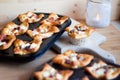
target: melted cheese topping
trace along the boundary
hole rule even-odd
[[[103,68],[101,68],[95,71],[95,72],[98,76],[103,75],[104,75],[104,74],[106,70]]]
[[[84,57],[82,56],[81,55],[79,59],[80,61],[84,60]]]
[[[12,29],[19,27],[16,25],[12,26],[9,26],[9,29],[12,30],[14,30]]]
[[[94,63],[95,64],[91,67],[94,69],[100,68],[101,67],[106,66],[106,64],[102,64]]]
[[[49,77],[50,75],[51,74],[47,71],[44,71],[43,73],[43,77]]]
[[[14,33],[18,33],[18,30],[14,30]]]
[[[52,68],[52,69],[44,71],[42,75],[44,78],[48,78],[48,77],[52,76],[58,80],[62,80],[62,78],[63,78],[61,74],[57,73],[57,71],[56,70]]]
[[[87,33],[80,31],[79,30],[78,34],[83,35],[85,35]]]
[[[76,61],[77,59],[77,54],[73,54],[71,53],[70,55],[65,57],[66,59],[72,61]]]
[[[48,29],[44,28],[41,28],[40,31],[42,33],[48,32]]]
[[[96,69],[102,66],[99,65],[101,64],[94,63],[94,66],[93,64],[92,69]]]
[[[38,44],[32,43],[30,47],[30,49],[35,48],[37,45]]]
[[[7,44],[5,43],[7,42],[4,42],[0,41],[0,46]]]
[[[57,73],[56,75],[56,79],[61,80],[62,80],[63,77],[61,77],[63,76]]]
[[[25,26],[20,26],[20,29],[25,30],[28,28]]]
[[[71,61],[77,61],[77,54],[70,54],[69,58],[70,58]]]
[[[84,38],[88,36],[89,36],[89,31],[87,27],[88,26],[79,25],[77,25],[73,27],[68,29],[68,35],[76,39]],[[87,32],[87,30],[88,30],[88,31]]]
[[[65,57],[67,60],[74,61],[80,60],[80,61],[84,60],[84,56],[80,56],[78,59],[77,55],[79,54],[73,54],[71,53],[70,55]]]
[[[87,26],[84,26],[79,29],[81,30],[86,30],[87,28]]]
[[[101,76],[105,74],[106,70],[106,68],[105,70],[103,66],[106,66],[106,64],[102,64],[94,63],[95,64],[91,67],[91,71],[93,71],[96,75]]]
[[[56,73],[56,70],[52,68],[49,72],[52,76],[53,75]]]
[[[26,43],[28,44],[22,44],[21,47],[23,49],[27,47],[28,46],[30,46],[30,43]]]
[[[36,16],[34,15],[30,18],[34,20],[36,19]]]
[[[33,36],[37,35],[38,34],[40,33],[35,29],[36,30],[33,30],[32,34],[33,32]]]
[[[27,15],[29,17],[33,15],[33,13],[32,12],[28,12]]]
[[[109,68],[107,72],[109,73],[113,73],[118,69],[114,68]]]

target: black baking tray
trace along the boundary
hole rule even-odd
[[[27,62],[33,60],[38,57],[42,56],[52,45],[53,43],[54,45],[54,43],[62,34],[65,30],[65,28],[69,26],[71,24],[71,20],[69,17],[68,20],[63,23],[64,24],[56,26],[60,29],[60,32],[57,33],[52,35],[52,36],[46,39],[44,39],[38,51],[34,53],[27,55],[15,55],[13,51],[14,46],[13,45],[9,48],[5,50],[0,50],[0,60],[5,60],[6,61],[7,60],[12,61],[23,62]],[[26,40],[27,41],[31,41],[32,39],[26,34],[21,35],[17,36],[18,39]],[[35,23],[30,23],[29,25],[29,29],[33,30],[33,29],[37,28],[40,24],[40,21],[39,21]],[[18,18],[14,19],[13,22],[17,23],[15,24],[20,24],[21,23]],[[47,18],[50,13],[41,13],[45,15],[42,19],[43,20]],[[64,15],[59,15],[57,16],[61,17]],[[42,14],[40,13],[35,13],[38,14]]]
[[[109,65],[114,66],[118,68],[120,68],[120,65],[107,61],[104,60],[98,55],[95,54],[95,56],[93,52],[95,51],[89,50],[86,51],[88,52],[92,55],[94,55],[94,58],[91,62],[91,63],[84,67],[77,69],[71,69],[63,67],[61,65],[53,63],[51,58],[50,60],[49,60],[41,65],[40,64],[37,68],[32,74],[30,78],[30,80],[37,80],[34,75],[34,72],[42,70],[42,69],[44,65],[45,63],[46,65],[46,63],[50,65],[56,69],[61,70],[68,70],[66,69],[73,70],[74,71],[73,75],[68,79],[71,80],[82,80],[83,77],[86,76],[90,79],[88,80],[98,80],[93,77],[87,72],[86,72],[84,68],[91,65],[95,62],[100,61],[98,60],[102,60],[108,64]],[[112,80],[120,80],[120,75],[116,78]],[[104,80],[106,79],[102,79],[100,80]],[[78,51],[78,53],[79,53],[79,52]],[[80,51],[80,53],[81,53],[81,52]],[[85,53],[86,53],[86,52],[85,51]]]

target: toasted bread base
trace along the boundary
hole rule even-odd
[[[14,42],[14,45],[15,47],[13,51],[14,51],[14,54],[25,55],[32,53],[33,53],[37,52],[40,47],[40,46],[42,42],[42,38],[38,36],[34,37],[33,41],[29,42],[18,39]],[[22,48],[23,45],[27,45],[25,44],[29,44],[31,45],[27,46],[24,48]],[[31,48],[32,43],[33,44],[35,44],[35,46]],[[30,48],[26,49],[28,46]]]
[[[44,17],[44,14],[40,14],[38,15],[32,12],[25,12],[27,13],[20,14],[18,17],[21,22],[25,22],[32,23],[38,22],[40,20]]]
[[[34,75],[38,80],[68,80],[69,78],[73,73],[73,71],[69,70],[63,70],[59,71],[50,66],[51,65],[45,64],[42,70],[42,71],[35,72]],[[57,74],[58,73],[62,76],[62,79],[56,79],[53,75],[53,78],[49,77],[45,77],[47,78],[43,77],[43,73],[46,71],[48,71],[52,70],[53,68],[56,72],[57,70]],[[59,72],[60,72],[61,73],[59,73]]]
[[[74,69],[86,66],[87,65],[91,62],[94,57],[92,55],[84,54],[78,54],[74,51],[73,50],[69,50],[67,51],[63,54],[58,54],[58,55],[54,57],[53,62],[54,63],[56,63],[68,68],[73,68]],[[66,63],[66,57],[68,57],[72,54],[72,55],[76,55],[76,60],[75,61],[71,61],[68,63]],[[77,59],[79,56],[79,60]],[[80,59],[81,57],[81,61]]]
[[[3,45],[0,46],[0,50],[4,50],[9,48],[15,40],[17,38],[13,35],[6,35],[6,39],[8,39],[7,43]],[[0,35],[1,37],[3,34]]]

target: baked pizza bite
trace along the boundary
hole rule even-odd
[[[0,50],[4,50],[9,48],[15,40],[17,38],[13,35],[8,35],[0,34]]]
[[[63,16],[63,17],[58,18],[55,23],[56,25],[60,25],[64,23],[64,22],[68,20],[68,17],[67,16]]]
[[[19,25],[15,24],[14,22],[11,22],[9,23],[3,28],[1,32],[2,34],[11,35],[19,35],[23,34],[28,30],[29,26],[30,25],[26,22],[24,22]]]
[[[49,18],[47,18],[42,21],[39,22],[42,24],[55,25],[55,20],[56,20],[60,17],[58,15],[54,13],[50,13],[48,17]]]
[[[73,27],[67,27],[66,30],[67,31],[69,36],[75,39],[79,39],[89,37],[94,30],[95,32],[95,29],[91,27],[86,26],[85,24],[80,23],[78,24]]]
[[[116,67],[108,65],[108,66],[103,67],[106,69],[106,73],[105,71],[106,75],[105,73],[105,79],[109,80],[117,78],[120,74],[120,68],[116,68]]]
[[[69,70],[57,70],[49,65],[50,64],[45,64],[42,70],[34,73],[34,75],[37,79],[38,80],[68,80],[69,78],[73,73],[73,71]]]
[[[61,65],[67,68],[73,68],[74,69],[86,66],[91,62],[94,57],[92,55],[86,54],[78,54],[74,51],[73,50],[69,50],[67,51],[63,54],[58,54],[58,55],[54,57],[53,62],[54,63],[60,64]]]
[[[42,37],[43,39],[47,38],[51,36],[55,33],[58,33],[60,31],[58,27],[46,24],[43,24],[41,25],[37,28],[33,30],[28,30],[27,33],[31,38],[34,38],[36,35]]]
[[[95,62],[92,66],[84,68],[92,75],[92,76],[98,79],[105,77],[104,76],[105,71],[104,66],[107,66],[107,64],[100,60],[99,62]]]
[[[38,22],[40,20],[44,17],[44,14],[38,14],[38,15],[33,12],[25,12],[27,13],[20,14],[18,17],[21,22],[25,22],[32,23]]]
[[[94,78],[99,79],[103,79],[107,80],[116,78],[120,73],[120,68],[116,68],[112,66],[107,65],[106,63],[100,60],[99,62],[95,62],[92,66],[86,67],[85,70],[91,74]]]
[[[34,37],[34,38],[31,42],[25,41],[18,39],[14,42],[14,51],[13,49],[14,53],[14,54],[23,55],[25,55],[37,52],[40,47],[40,46],[42,42],[42,38],[38,36]]]
[[[67,19],[68,21],[68,17],[66,16],[60,17],[56,14],[54,13],[50,13],[48,17],[49,18],[47,18],[40,22],[42,24],[55,25],[59,25],[63,24]]]

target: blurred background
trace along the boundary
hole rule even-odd
[[[8,22],[14,19],[18,14],[23,13],[28,11],[41,12],[54,12],[58,14],[61,14],[66,15],[77,20],[84,19],[85,19],[85,11],[87,0],[0,0],[0,26],[2,26]],[[111,16],[111,20],[116,20],[120,19],[120,0],[111,0],[112,10]]]

